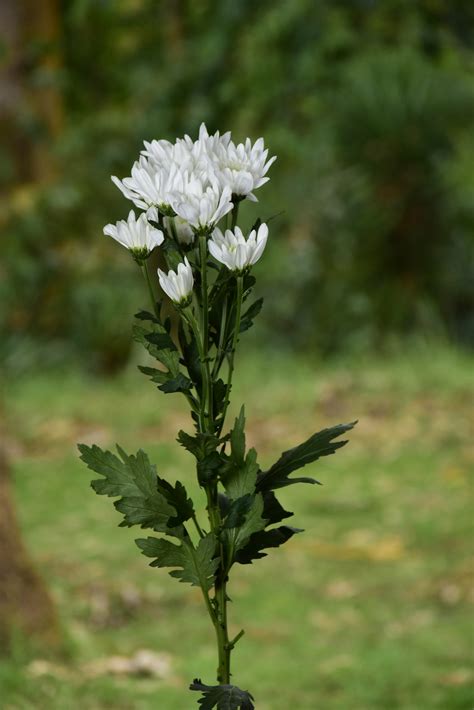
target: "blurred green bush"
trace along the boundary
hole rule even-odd
[[[124,217],[129,206],[109,181],[110,174],[127,175],[144,139],[194,133],[203,119],[211,129],[232,129],[236,138],[262,135],[279,159],[272,170],[272,181],[260,193],[261,205],[247,207],[248,224],[258,215],[272,218],[272,247],[259,268],[267,329],[259,332],[280,347],[297,345],[329,353],[352,347],[379,347],[388,338],[421,331],[474,343],[473,136],[474,93],[471,81],[474,8],[467,2],[388,0],[382,4],[367,0],[271,0],[153,2],[149,0],[64,0],[49,17],[48,41],[44,41],[44,28],[30,28],[22,47],[21,80],[31,93],[18,99],[7,127],[11,138],[0,151],[0,178],[5,196],[2,223],[5,236],[0,279],[0,349],[11,367],[74,356],[89,366],[111,372],[127,362],[131,343],[126,318],[142,300],[138,273],[122,252],[101,235],[103,224]],[[52,177],[25,175],[25,154],[40,147],[53,164]],[[61,129],[52,129],[50,115],[35,98],[47,87],[61,114]],[[11,147],[21,143],[22,161]]]

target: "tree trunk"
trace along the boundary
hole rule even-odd
[[[28,637],[33,637],[50,646],[59,643],[59,631],[53,604],[41,579],[35,569],[23,544],[12,500],[8,463],[4,453],[0,448],[0,650],[7,650],[13,634],[19,633]]]

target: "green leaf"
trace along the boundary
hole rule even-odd
[[[142,343],[147,350],[152,356],[166,367],[171,377],[176,378],[179,373],[179,354],[165,327],[155,319],[149,329],[137,324],[133,325],[132,332],[133,338],[138,342]],[[151,341],[155,339],[157,344]]]
[[[177,350],[176,346],[170,336],[163,327],[163,332],[152,332],[148,333],[145,337],[148,342],[157,347],[159,351],[164,350],[170,350],[175,351]]]
[[[176,516],[170,519],[168,525],[173,528],[182,524],[191,518],[195,513],[192,499],[189,498],[185,487],[180,481],[177,481],[174,486],[162,478],[158,477],[158,490],[166,499],[169,504],[176,510]]]
[[[194,384],[199,392],[201,392],[202,386],[202,375],[200,358],[198,345],[193,331],[186,333],[184,329],[183,320],[180,319],[179,323],[178,334],[182,352],[182,358],[183,362],[186,367],[189,377]]]
[[[199,461],[203,461],[206,457],[215,451],[219,443],[219,439],[215,436],[211,434],[203,433],[199,432],[194,436],[180,430],[177,437],[177,441]]]
[[[280,522],[285,519],[293,516],[293,513],[285,510],[276,497],[275,493],[272,491],[266,491],[263,493],[264,503],[264,511],[263,516],[268,520],[269,524],[272,524]]]
[[[212,710],[216,707],[216,710],[254,710],[253,697],[248,691],[243,691],[235,686],[229,685],[209,686],[202,684],[201,679],[195,679],[190,686],[190,690],[202,692],[204,696],[197,701],[200,706],[200,710]]]
[[[140,449],[136,457],[130,457],[117,445],[117,449],[122,459],[120,459],[110,451],[105,451],[96,445],[90,447],[84,444],[79,444],[80,457],[90,469],[103,476],[105,478],[92,481],[92,487],[98,495],[117,496],[134,496],[141,495],[147,497],[152,496],[156,489],[156,474],[148,459],[147,455]]]
[[[213,409],[217,416],[222,412],[224,405],[227,390],[227,386],[221,378],[219,378],[214,382],[213,389]]]
[[[140,310],[142,311],[137,312],[134,317],[138,320],[149,321],[154,323],[161,324],[161,322],[158,317],[153,314],[152,313],[145,310]]]
[[[177,441],[185,448],[197,458],[197,472],[200,485],[204,485],[215,479],[225,463],[225,458],[216,450],[219,440],[215,435],[198,432],[195,436],[193,436],[181,430],[178,434]]]
[[[138,368],[142,373],[150,377],[151,381],[158,384],[162,384],[166,382],[171,378],[168,372],[154,368],[142,366],[139,365]]]
[[[225,528],[233,528],[240,527],[244,523],[246,515],[252,506],[253,502],[253,495],[247,494],[231,503],[228,509],[223,526]]]
[[[180,371],[175,377],[169,378],[163,384],[159,385],[158,389],[166,393],[185,392],[191,390],[192,386],[193,386],[191,380],[184,375]]]
[[[198,480],[201,486],[205,485],[212,481],[215,481],[225,462],[220,452],[214,451],[202,460],[197,462],[197,468]]]
[[[122,527],[131,527],[134,525],[141,525],[142,528],[151,528],[158,532],[167,532],[169,527],[174,527],[170,524],[170,520],[176,515],[175,509],[169,505],[164,497],[156,491],[149,499],[142,496],[130,497],[123,498],[113,504],[115,508],[124,515],[124,520],[121,524]]]
[[[194,512],[193,503],[187,496],[186,489],[179,481],[173,486],[157,475],[155,466],[151,464],[146,454],[141,450],[134,456],[129,456],[117,445],[120,458],[109,451],[104,451],[95,445],[90,447],[80,443],[81,458],[91,469],[105,478],[92,481],[92,487],[98,494],[113,497],[122,496],[115,504],[116,509],[125,516],[121,526],[131,526],[138,524],[145,528],[151,528],[158,532],[177,534],[177,530],[172,531],[192,516]]]
[[[145,556],[155,558],[150,567],[171,567],[176,568],[169,574],[184,583],[189,583],[194,586],[201,586],[206,592],[213,586],[215,574],[220,561],[214,557],[217,542],[214,534],[210,533],[200,540],[196,549],[190,540],[177,545],[167,540],[150,537],[136,540],[137,545]]]
[[[235,560],[236,553],[246,545],[253,534],[262,530],[266,526],[267,522],[262,516],[263,510],[263,498],[261,494],[258,494],[252,498],[250,507],[243,520],[238,527],[224,527],[222,531],[222,535],[221,539],[227,552],[227,563],[229,567]]]
[[[314,479],[308,477],[288,478],[292,472],[303,467],[309,463],[316,461],[321,457],[332,454],[347,443],[347,440],[339,441],[332,441],[337,437],[353,428],[356,422],[341,424],[321,431],[313,435],[303,443],[283,453],[278,461],[267,471],[260,474],[257,483],[257,490],[262,492],[276,489],[300,482],[309,483],[320,483]]]
[[[302,532],[304,530],[288,526],[280,526],[280,527],[259,531],[253,534],[246,545],[236,554],[235,561],[241,564],[251,564],[254,559],[259,559],[266,556],[263,550],[269,548],[275,548],[281,546],[286,542],[295,534]]]
[[[245,407],[242,405],[239,415],[236,419],[230,434],[231,455],[231,459],[236,465],[243,464],[245,455],[246,442],[244,429],[245,427]]]
[[[241,320],[240,329],[240,333],[244,332],[252,327],[254,319],[257,317],[261,310],[263,305],[263,298],[260,298],[254,302],[242,316]]]
[[[231,498],[235,500],[248,494],[252,494],[256,491],[257,476],[259,469],[256,450],[252,448],[248,451],[247,455],[240,464],[236,464],[233,459],[227,460],[225,465],[222,470],[221,477],[227,495]]]

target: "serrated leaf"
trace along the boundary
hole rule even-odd
[[[154,323],[161,324],[161,323],[158,317],[154,314],[145,310],[140,310],[142,311],[137,312],[134,317],[138,320],[149,321]]]
[[[136,540],[137,545],[145,556],[155,558],[150,567],[171,567],[176,568],[169,575],[185,583],[189,583],[194,586],[201,586],[206,592],[213,586],[215,574],[220,561],[214,557],[217,542],[214,534],[210,533],[199,540],[197,548],[189,541],[177,545],[167,540],[150,537]]]
[[[152,528],[157,531],[163,532],[167,532],[168,527],[173,527],[169,520],[177,515],[174,508],[168,504],[165,498],[156,490],[151,497],[147,498],[141,496],[131,497],[126,497],[114,503],[115,509],[124,515],[124,520],[121,526],[131,527],[134,525],[140,525],[144,528]]]
[[[221,472],[221,478],[227,495],[234,500],[255,492],[259,467],[257,461],[257,454],[256,450],[252,448],[248,452],[245,458],[241,463],[236,464],[233,458],[227,461]]]
[[[223,527],[226,528],[235,528],[243,525],[246,516],[253,504],[253,495],[248,494],[231,502],[226,515]]]
[[[138,342],[142,343],[149,353],[153,357],[165,366],[169,372],[170,377],[174,378],[178,376],[179,372],[179,355],[165,327],[155,319],[151,324],[149,329],[137,324],[132,327],[132,337]],[[155,339],[158,344],[151,342]],[[171,342],[172,347],[169,346],[169,342]]]
[[[162,384],[168,381],[170,377],[169,373],[165,372],[164,370],[160,370],[156,368],[147,367],[138,365],[138,368],[142,373],[150,377],[151,381],[157,384]]]
[[[219,440],[216,436],[210,434],[198,432],[195,436],[191,435],[184,431],[180,430],[177,437],[177,441],[188,451],[193,454],[198,461],[202,461],[207,456],[216,450]]]
[[[285,510],[276,497],[275,493],[272,491],[266,491],[263,493],[264,505],[264,509],[263,516],[268,520],[269,524],[274,524],[280,522],[285,519],[293,516],[293,513]]]
[[[148,333],[145,337],[147,341],[158,348],[158,350],[170,350],[175,351],[177,350],[176,346],[170,336],[166,330],[163,325],[163,332],[152,332]]]
[[[120,459],[110,451],[105,451],[96,445],[90,447],[84,444],[79,444],[80,457],[90,469],[105,477],[94,481],[90,484],[99,495],[116,496],[135,496],[140,494],[146,497],[151,496],[156,489],[156,474],[148,459],[147,455],[140,449],[136,457],[130,457],[117,445],[117,449],[122,459]]]
[[[158,389],[166,393],[185,392],[191,390],[192,386],[192,381],[180,372],[174,377],[170,377],[162,384],[158,386]]]
[[[235,557],[235,561],[241,564],[251,564],[253,560],[263,558],[266,554],[263,550],[269,548],[276,548],[282,545],[286,542],[295,534],[302,532],[304,530],[288,526],[281,526],[267,530],[262,530],[257,532],[252,535],[247,543],[242,549],[238,551]]]
[[[193,503],[187,496],[184,486],[179,481],[174,486],[157,475],[155,466],[151,464],[145,452],[139,450],[136,456],[130,456],[118,446],[119,458],[109,451],[104,451],[95,445],[90,447],[80,443],[81,458],[89,468],[105,478],[92,481],[92,487],[98,494],[122,498],[114,504],[116,509],[124,515],[123,527],[138,524],[145,528],[151,528],[158,532],[173,534],[170,529],[176,528],[192,516],[194,512]],[[175,529],[174,534],[179,532]]]
[[[176,516],[170,519],[168,523],[170,527],[175,527],[182,524],[191,518],[195,514],[193,501],[188,495],[185,487],[179,480],[173,485],[158,476],[158,490],[166,499],[169,504],[176,510]]]
[[[240,525],[236,527],[223,527],[221,539],[226,551],[227,564],[228,569],[235,560],[236,553],[246,545],[253,534],[264,529],[267,522],[262,516],[263,510],[263,498],[260,493],[253,497],[250,508],[249,509]]]
[[[346,444],[348,440],[338,441],[332,441],[355,426],[356,422],[346,424],[341,424],[321,431],[313,435],[303,443],[283,453],[278,461],[267,471],[260,474],[257,483],[257,490],[262,492],[268,490],[272,490],[300,482],[315,484],[320,482],[308,477],[288,478],[291,473],[320,458],[331,454]]]
[[[230,457],[233,462],[238,465],[244,462],[246,443],[244,427],[245,429],[245,407],[242,405],[239,415],[235,420],[234,426],[230,434],[231,453]]]
[[[217,451],[213,451],[202,460],[197,462],[197,469],[198,481],[202,487],[212,481],[215,481],[224,464],[224,460],[221,454]]]
[[[204,696],[197,701],[200,706],[200,710],[240,710],[256,710],[253,702],[254,698],[248,691],[244,691],[234,686],[230,685],[208,686],[203,684],[198,678],[190,686],[190,690],[202,692]]]

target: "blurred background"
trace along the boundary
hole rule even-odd
[[[259,216],[271,220],[271,242],[255,273],[265,304],[256,328],[246,335],[233,404],[248,400],[250,439],[268,460],[319,427],[359,417],[351,446],[323,465],[324,490],[288,492],[305,533],[256,568],[241,570],[235,589],[237,622],[251,628],[237,653],[236,682],[255,691],[259,710],[331,708],[421,708],[466,709],[473,704],[467,609],[474,597],[467,559],[472,528],[467,508],[468,474],[473,462],[472,427],[474,318],[474,96],[473,67],[474,5],[466,0],[260,0],[117,0],[0,0],[0,234],[0,356],[2,365],[4,465],[0,466],[0,511],[0,572],[14,581],[0,593],[0,629],[10,649],[0,664],[0,703],[10,708],[152,708],[181,709],[191,701],[183,689],[196,673],[213,679],[213,644],[196,597],[145,566],[126,531],[116,531],[114,510],[88,492],[88,473],[76,462],[75,441],[148,448],[172,478],[188,464],[172,438],[188,422],[181,403],[157,395],[135,370],[142,357],[131,344],[131,317],[146,299],[137,269],[127,253],[102,235],[103,225],[125,217],[130,206],[109,179],[128,175],[145,139],[195,135],[202,120],[210,130],[232,130],[235,141],[262,136],[277,160],[256,204],[242,210],[248,226]],[[152,654],[145,669],[132,665],[139,650]],[[122,671],[109,662],[119,654]]]

